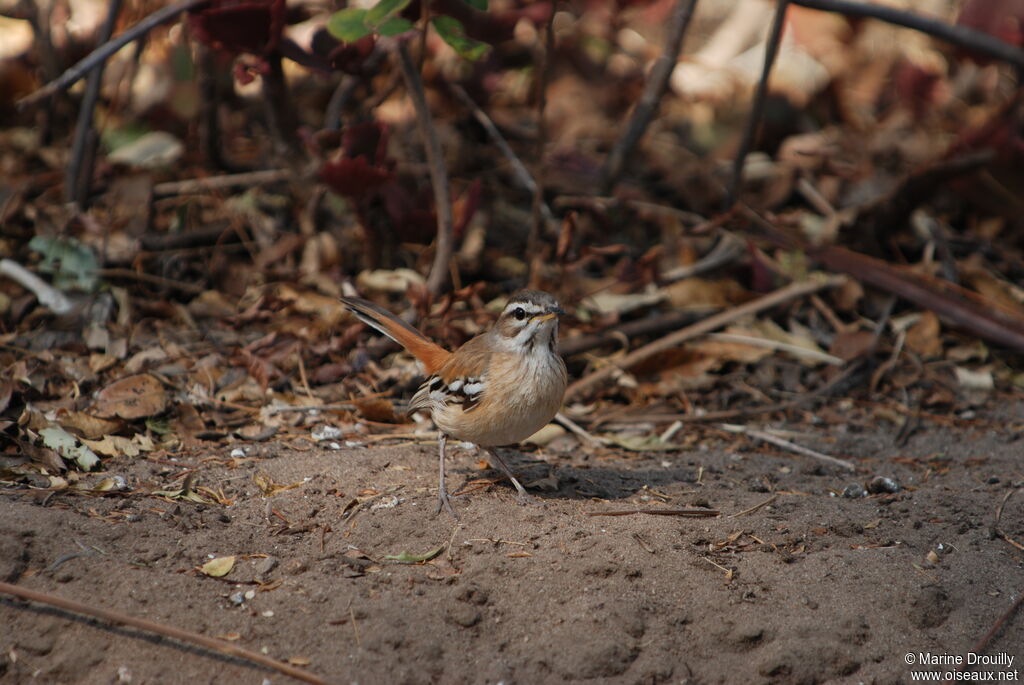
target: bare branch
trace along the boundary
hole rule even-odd
[[[871,18],[876,19],[922,32],[963,48],[1009,63],[1019,70],[1024,70],[1024,51],[989,34],[964,26],[947,24],[941,21],[884,5],[855,2],[850,0],[792,0],[792,4],[816,10],[836,12],[847,16]]]
[[[453,221],[446,163],[438,136],[433,126],[421,78],[410,56],[406,42],[400,39],[396,44],[402,73],[415,109],[418,123],[424,142],[434,194],[437,216],[437,238],[434,259],[426,284],[429,291],[434,294],[440,292],[449,278],[449,264],[454,247],[453,232]]]
[[[761,78],[757,86],[741,143],[734,160],[731,179],[726,194],[725,206],[726,210],[733,205],[740,191],[745,160],[755,140],[756,133],[761,120],[770,74],[777,54],[783,31],[789,0],[778,0],[778,4],[769,36],[766,43],[764,61]]]
[[[158,10],[111,40],[98,47],[59,77],[19,101],[18,106],[23,108],[53,95],[70,87],[98,65],[104,62],[123,47],[158,26],[174,19],[181,14],[209,2],[209,0],[180,0],[178,2]]]
[[[670,21],[664,49],[652,67],[643,92],[634,110],[627,127],[611,152],[602,171],[601,194],[605,195],[609,194],[635,147],[650,123],[667,88],[672,72],[678,61],[686,29],[693,15],[697,0],[677,0]]]

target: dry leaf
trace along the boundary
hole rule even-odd
[[[123,425],[122,421],[100,418],[87,413],[63,410],[57,410],[55,418],[56,422],[65,428],[73,430],[86,438],[94,440],[118,431]]]
[[[906,344],[908,348],[926,358],[934,358],[940,356],[942,352],[942,344],[940,336],[940,323],[938,318],[933,312],[927,311],[921,315],[919,320],[907,331]]]
[[[109,435],[100,440],[94,440],[82,439],[82,442],[94,451],[105,456],[112,456],[110,457],[123,456],[134,457],[141,453],[140,447],[132,439],[122,436]]]
[[[234,566],[237,557],[230,556],[215,558],[205,563],[200,570],[206,575],[213,577],[222,577],[230,573]]]
[[[168,398],[163,386],[155,377],[149,374],[139,374],[124,378],[111,384],[99,392],[93,411],[98,417],[107,418],[117,416],[129,420],[148,417],[163,412],[167,406]]]

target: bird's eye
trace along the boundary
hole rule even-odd
[[[515,319],[521,321],[526,318],[526,313],[523,308],[519,307],[513,311],[513,315]]]

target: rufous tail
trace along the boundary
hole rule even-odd
[[[434,373],[447,361],[450,353],[428,339],[420,332],[390,312],[370,301],[361,298],[341,297],[341,301],[359,320],[400,344],[415,356],[423,365],[428,376]]]

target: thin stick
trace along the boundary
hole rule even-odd
[[[727,189],[725,207],[730,208],[735,202],[740,190],[745,160],[753,144],[758,127],[761,121],[770,74],[777,54],[785,22],[785,18],[790,0],[778,0],[778,4],[769,36],[767,40],[761,78],[758,83],[739,149],[734,160],[731,180]]]
[[[158,26],[174,19],[181,14],[209,2],[211,0],[178,0],[180,1],[160,9],[126,30],[115,38],[98,47],[59,77],[19,101],[18,108],[23,108],[49,97],[70,87],[98,65],[104,62],[123,47]]]
[[[837,12],[847,16],[871,18],[918,31],[933,36],[950,43],[1008,63],[1020,70],[1024,70],[1024,51],[989,34],[961,25],[950,25],[938,20],[879,4],[854,2],[849,0],[791,0],[793,4],[815,10]]]
[[[807,404],[821,397],[828,395],[862,368],[865,362],[861,359],[851,365],[840,374],[817,388],[794,399],[785,402],[726,410],[708,412],[701,414],[670,414],[648,413],[616,417],[615,422],[622,423],[674,422],[679,423],[706,423],[723,421],[785,411]],[[604,422],[598,418],[597,422]]]
[[[596,438],[574,421],[559,411],[554,418],[555,422],[560,424],[593,446],[601,446],[605,444],[603,440]]]
[[[516,154],[488,115],[466,92],[459,84],[452,82],[448,84],[451,91],[471,112],[502,154],[510,163],[514,176],[524,188],[533,195],[537,190],[537,184],[527,168]],[[555,223],[555,218],[548,204],[542,200],[540,209],[545,221]]]
[[[639,140],[643,135],[652,119],[667,88],[670,77],[678,61],[685,32],[692,17],[696,4],[696,0],[677,0],[670,19],[664,49],[652,67],[640,99],[635,107],[628,125],[610,154],[602,171],[601,194],[609,194]]]
[[[201,646],[217,652],[252,662],[302,681],[319,685],[327,685],[328,682],[313,674],[280,661],[232,644],[228,642],[146,619],[135,617],[108,609],[89,605],[61,597],[29,589],[15,584],[0,582],[0,592],[18,597],[23,599],[98,618],[112,623],[125,625],[141,630]]]
[[[169,196],[200,193],[236,187],[248,187],[273,183],[289,180],[295,176],[294,172],[289,169],[270,169],[242,173],[213,176],[160,183],[153,186],[153,194],[159,196]]]
[[[0,276],[6,276],[34,294],[39,302],[58,315],[63,315],[69,313],[73,306],[72,301],[61,291],[51,286],[19,263],[7,258],[0,260]]]
[[[587,515],[592,517],[601,516],[623,516],[640,514],[687,517],[700,518],[707,518],[719,516],[720,512],[716,510],[704,509],[630,509],[626,510],[618,510],[594,512],[586,512]]]
[[[101,62],[89,75],[84,96],[81,103],[65,180],[64,195],[65,201],[77,203],[80,208],[85,208],[91,186],[94,164],[96,137],[93,127],[93,119],[102,81],[104,63]],[[110,0],[107,17],[101,29],[99,37],[104,43],[111,38],[121,6],[121,0]]]
[[[421,78],[413,63],[405,41],[399,40],[396,45],[402,73],[415,109],[418,123],[424,142],[434,195],[437,214],[437,242],[433,263],[426,284],[429,291],[434,294],[439,293],[449,278],[449,263],[454,248],[453,231],[453,221],[447,170],[439,138],[433,126]]]
[[[198,295],[205,291],[204,287],[190,283],[178,281],[155,275],[122,268],[107,268],[98,271],[98,275],[107,279],[125,278],[148,283],[166,288],[180,291],[192,295]]]
[[[1021,488],[1016,488],[1008,491],[997,508],[995,519],[993,526],[993,531],[998,536],[1011,545],[1019,550],[1024,551],[1024,545],[1013,539],[999,527],[1004,507],[1012,495],[1016,493]]]
[[[663,351],[679,345],[683,342],[716,330],[734,321],[749,315],[755,314],[783,303],[824,289],[834,287],[845,281],[842,277],[815,277],[802,281],[793,283],[776,291],[729,310],[716,314],[637,349],[612,365],[604,367],[573,383],[566,392],[566,399],[576,396],[612,376],[618,371],[631,367]]]
[[[775,494],[769,498],[745,510],[730,515],[731,518],[735,518],[747,515],[753,513],[762,508],[769,505],[778,499],[779,495]]]
[[[979,653],[983,651],[988,645],[991,640],[999,631],[1003,626],[1021,606],[1024,602],[1024,592],[1020,592],[1017,599],[995,623],[992,627],[972,648],[972,652]]]
[[[766,432],[735,424],[721,424],[720,427],[728,432],[744,434],[756,439],[766,442],[801,455],[820,460],[843,468],[850,471],[855,471],[856,467],[851,462],[818,452],[783,439]]]
[[[527,239],[526,250],[528,257],[528,271],[531,284],[535,277],[534,266],[540,258],[539,249],[539,242],[542,234],[543,222],[541,207],[544,191],[544,175],[545,169],[544,154],[548,136],[545,114],[547,105],[547,90],[554,45],[553,23],[555,12],[553,6],[544,29],[544,46],[537,67],[537,127],[535,157],[535,186],[533,191],[531,223]]]

